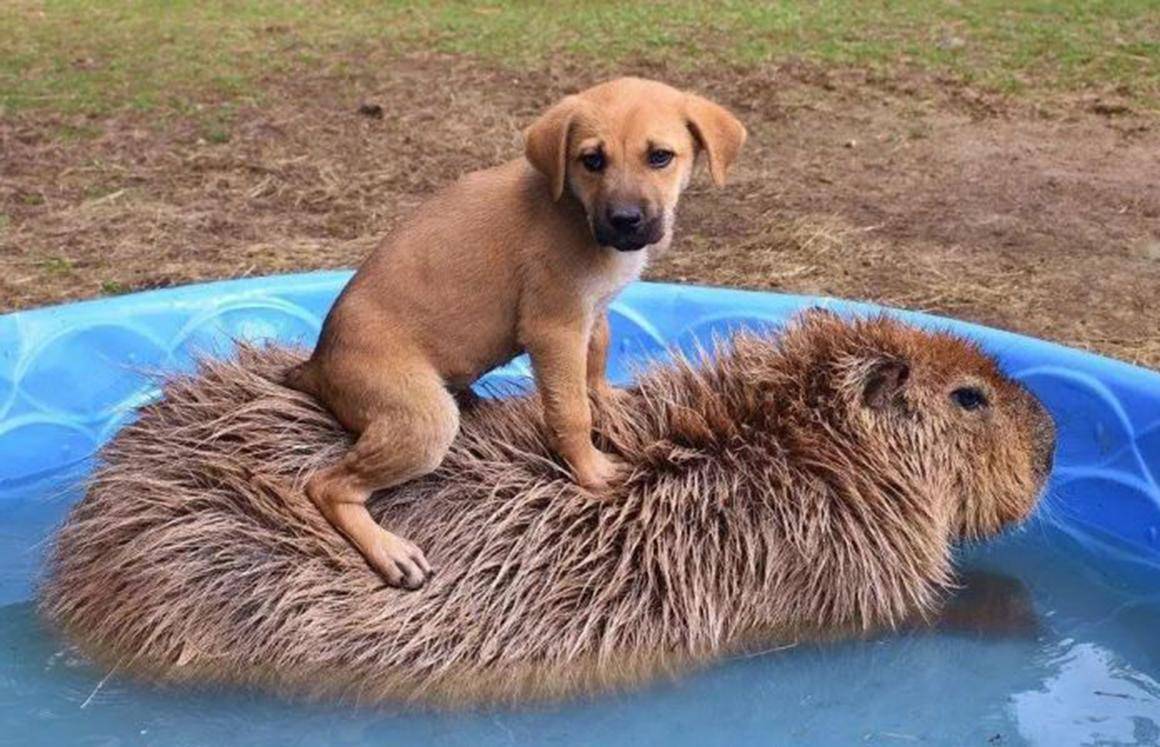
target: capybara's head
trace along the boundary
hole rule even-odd
[[[582,204],[597,244],[632,252],[670,237],[678,198],[689,181],[698,155],[705,154],[714,183],[721,187],[745,140],[747,131],[738,120],[724,108],[700,96],[678,90],[658,82],[634,78],[611,80],[561,100],[534,122],[525,133],[525,153],[529,162],[548,179],[552,198],[558,201],[567,191]]]
[[[805,394],[815,415],[827,421],[818,431],[833,439],[818,443],[822,458],[847,462],[846,469],[874,471],[877,490],[886,495],[905,486],[925,485],[937,499],[935,508],[947,512],[950,531],[960,539],[984,538],[1028,517],[1038,502],[1052,467],[1056,436],[1052,418],[1032,393],[1001,371],[996,361],[974,343],[949,333],[924,331],[884,317],[851,322],[825,310],[811,310],[791,326],[780,346],[787,357],[800,360],[806,371]]]

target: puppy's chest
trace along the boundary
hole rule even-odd
[[[585,281],[585,293],[599,305],[606,304],[627,285],[638,278],[647,264],[649,250],[647,248],[634,252],[616,252],[608,256],[594,268]]]

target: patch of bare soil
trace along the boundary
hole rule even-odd
[[[1160,369],[1160,123],[1155,116],[1075,98],[1036,107],[982,94],[954,82],[918,76],[876,79],[856,71],[835,73],[793,64],[748,71],[692,71],[635,66],[631,71],[698,88],[735,108],[751,129],[751,142],[731,184],[720,192],[700,183],[683,201],[678,242],[649,272],[655,278],[863,298],[956,316],[1062,341]],[[345,66],[267,81],[264,105],[238,108],[226,124],[206,125],[207,117],[131,114],[103,120],[51,120],[16,114],[0,120],[0,214],[0,310],[205,279],[356,264],[425,195],[459,174],[518,155],[521,129],[548,103],[605,75],[567,66],[518,74],[458,57],[348,59]]]

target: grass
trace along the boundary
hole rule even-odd
[[[540,66],[557,54],[610,66],[629,58],[688,65],[719,64],[750,66],[798,57],[822,64],[890,69],[901,66],[950,75],[978,85],[1023,95],[1112,89],[1141,108],[1160,107],[1160,9],[1156,0],[1082,0],[843,2],[608,3],[418,2],[355,0],[334,3],[257,0],[250,2],[198,2],[190,0],[43,0],[10,0],[0,6],[0,111],[27,110],[98,114],[126,107],[182,111],[197,99],[243,101],[259,97],[262,77],[308,66],[350,65],[360,50],[433,50],[477,56],[512,66]]]
[[[121,295],[129,292],[131,289],[119,281],[111,280],[106,280],[101,283],[100,291],[104,295]]]
[[[61,257],[54,256],[45,258],[38,263],[39,267],[44,271],[50,274],[59,275],[63,275],[71,273],[74,269],[74,265],[69,259]]]

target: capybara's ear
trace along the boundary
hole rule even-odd
[[[570,135],[584,108],[584,101],[576,96],[568,96],[550,108],[525,130],[525,158],[548,179],[553,200],[558,202],[564,190]]]
[[[707,153],[710,172],[714,182],[719,188],[725,184],[728,170],[736,160],[747,137],[747,132],[743,124],[725,108],[709,100],[694,94],[686,94],[686,115],[689,128],[696,139],[700,148]]]
[[[873,362],[864,380],[863,391],[863,402],[869,407],[880,410],[885,408],[892,403],[905,386],[910,374],[910,368],[908,362],[898,359],[884,359]]]

